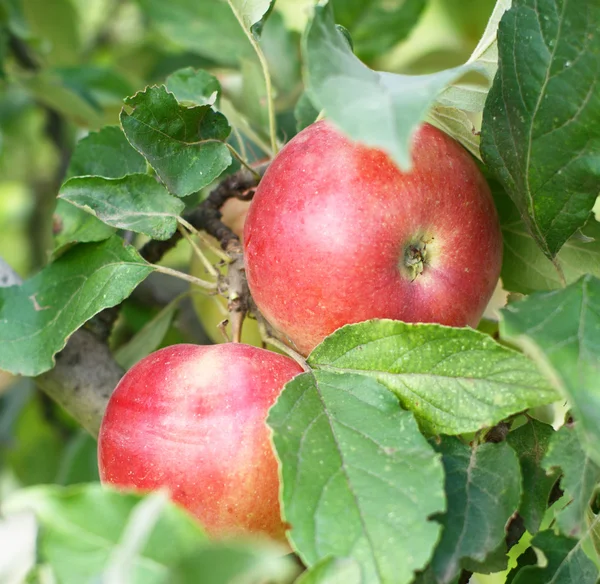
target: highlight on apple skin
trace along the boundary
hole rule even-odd
[[[497,283],[502,262],[502,238],[497,213],[487,183],[470,155],[457,142],[435,127],[424,123],[415,133],[412,144],[412,171],[402,173],[385,152],[351,141],[327,121],[316,122],[298,134],[277,155],[258,186],[244,226],[245,263],[250,291],[261,313],[304,354],[308,354],[323,338],[345,324],[376,318],[389,318],[412,322],[434,322],[455,326],[477,326]]]
[[[277,540],[285,541],[285,528],[280,515],[278,465],[270,443],[270,431],[266,423],[267,413],[286,383],[301,372],[302,368],[290,358],[249,345],[231,343],[204,347],[190,344],[173,345],[153,353],[136,364],[126,373],[112,394],[100,430],[98,447],[100,476],[103,483],[146,491],[168,486],[173,499],[197,517],[210,535],[217,537],[260,532]]]

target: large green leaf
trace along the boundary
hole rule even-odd
[[[385,150],[399,166],[407,170],[410,166],[410,143],[412,134],[424,119],[438,94],[451,82],[462,76],[466,71],[478,68],[477,64],[470,64],[428,75],[412,76],[379,72],[369,69],[354,55],[344,35],[336,28],[331,4],[321,3],[315,7],[314,16],[306,31],[303,43],[303,51],[307,72],[307,90],[313,104],[326,111],[327,116],[349,136],[366,144]]]
[[[600,37],[597,33],[600,22],[600,3],[586,0],[514,0],[512,8],[504,14],[498,30],[499,68],[484,109],[481,149],[484,161],[495,173],[517,206],[531,233],[546,256],[553,257],[572,234],[586,222],[600,189],[600,93],[597,88],[600,77]]]
[[[507,440],[518,456],[521,470],[522,484],[522,494],[519,509],[519,514],[523,519],[525,527],[531,534],[535,534],[538,530],[548,506],[550,493],[558,478],[558,472],[551,472],[547,474],[542,465],[542,461],[547,453],[551,438],[555,433],[551,425],[545,424],[534,419],[530,419],[527,423],[509,433]]]
[[[518,461],[513,450],[505,443],[494,444],[490,443],[471,447],[454,438],[446,438],[437,448],[441,453],[445,471],[445,490],[448,501],[448,510],[441,520],[444,527],[432,561],[432,565],[439,584],[449,584],[461,570],[461,560],[468,558],[481,562],[502,543],[505,537],[505,527],[513,513],[517,510],[521,492],[521,480]]]
[[[54,364],[54,355],[63,348],[71,334],[102,309],[119,304],[153,269],[139,255],[133,247],[126,245],[117,235],[100,243],[79,244],[20,286],[0,289],[0,368],[13,373],[34,376],[52,368]]]
[[[71,178],[61,187],[59,198],[95,216],[105,223],[113,227],[147,235],[153,239],[164,240],[170,238],[177,229],[178,218],[185,206],[182,201],[170,195],[165,188],[152,177],[146,174],[130,174],[118,179],[114,179],[92,176]]]
[[[225,117],[207,105],[187,108],[178,104],[173,94],[168,92],[164,86],[153,86],[127,99],[126,104],[131,110],[124,109],[121,114],[121,124],[129,141],[151,164],[170,192],[178,196],[186,196],[210,184],[231,164],[231,156],[225,141],[229,135],[230,128]]]
[[[348,29],[351,35],[355,50],[359,57],[364,58],[374,57],[386,51],[405,38],[409,34],[421,15],[426,4],[426,0],[332,0],[336,22]]]
[[[503,310],[500,331],[502,337],[520,346],[533,357],[548,377],[570,402],[577,421],[577,428],[584,447],[592,459],[600,466],[600,280],[592,276],[585,276],[575,283],[563,289],[547,293],[537,293],[520,302],[511,304]]]
[[[562,533],[571,537],[580,537],[587,527],[586,515],[596,488],[600,480],[600,467],[590,459],[582,448],[575,429],[564,425],[551,439],[547,453],[543,461],[543,466],[549,471],[560,469],[562,473],[560,485],[570,501],[567,506],[556,514],[556,521]]]
[[[146,171],[147,164],[143,156],[130,145],[122,131],[118,126],[107,126],[99,131],[90,133],[76,144],[75,150],[71,158],[67,172],[67,177],[82,176],[100,176],[106,178],[119,178],[129,174],[142,173]]]
[[[374,378],[397,395],[403,407],[414,412],[421,426],[432,433],[457,434],[474,431],[493,425],[508,416],[525,409],[555,401],[558,397],[530,360],[518,353],[500,345],[487,335],[468,328],[461,329],[432,324],[411,324],[388,320],[375,320],[343,327],[328,337],[309,356],[310,365],[321,370],[366,375]]]
[[[427,563],[439,534],[439,525],[427,520],[433,514],[444,510],[443,475],[440,458],[422,436],[411,413],[400,409],[397,399],[376,381],[364,376],[315,371],[300,376],[288,383],[269,415],[268,422],[274,432],[274,444],[282,466],[284,518],[292,525],[289,540],[309,567],[327,556],[351,557],[360,564],[364,582],[406,584],[413,580],[413,572]]]
[[[536,535],[532,541],[532,545],[542,551],[546,560],[546,566],[524,566],[512,580],[512,584],[595,584],[598,577],[598,570],[594,563],[588,558],[582,548],[580,541],[555,534],[550,531],[545,531]]]
[[[5,512],[33,510],[42,528],[39,541],[39,552],[44,560],[49,563],[61,584],[78,584],[100,580],[108,561],[126,560],[130,568],[127,581],[133,584],[170,584],[169,572],[184,558],[204,544],[205,538],[196,521],[179,507],[165,502],[161,506],[147,504],[148,500],[135,495],[117,493],[96,483],[66,488],[42,486],[17,491],[2,505]],[[141,547],[131,546],[135,537],[141,538]]]
[[[222,65],[237,65],[239,57],[249,57],[253,55],[252,48],[229,6],[223,0],[171,0],[167,3],[162,0],[138,0],[139,4],[154,26],[166,37],[175,44],[195,52]]]
[[[560,288],[564,286],[561,276],[561,271],[566,283],[572,283],[587,273],[600,277],[600,223],[592,217],[583,228],[570,238],[563,246],[553,261],[549,260],[543,253],[529,232],[516,207],[495,181],[490,181],[499,213],[503,237],[504,250],[501,277],[505,290],[526,294]]]

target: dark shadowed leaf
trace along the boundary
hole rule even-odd
[[[530,294],[537,291],[553,290],[564,286],[560,273],[561,271],[567,284],[574,282],[587,273],[600,277],[600,223],[591,217],[583,228],[572,236],[563,246],[552,262],[545,256],[528,230],[515,206],[496,181],[490,181],[500,218],[504,247],[503,259],[501,276],[504,288],[509,291]]]
[[[600,466],[600,280],[591,276],[585,276],[575,283],[563,289],[547,293],[537,293],[520,302],[514,303],[503,309],[500,330],[502,337],[518,345],[531,355],[553,383],[572,404],[580,439],[589,456]]]
[[[583,551],[580,541],[555,534],[550,531],[544,531],[536,535],[532,541],[532,545],[542,551],[547,561],[545,567],[535,566],[526,566],[520,569],[511,584],[595,584],[598,576],[598,569]]]
[[[587,528],[587,512],[593,495],[600,478],[600,467],[590,459],[582,448],[576,431],[573,427],[564,426],[551,438],[547,453],[543,461],[544,468],[549,471],[554,471],[558,469],[563,473],[559,484],[570,501],[567,506],[556,514],[556,520],[561,532],[570,537],[580,537]]]
[[[186,196],[208,185],[220,175],[231,163],[231,156],[225,142],[230,132],[230,128],[225,117],[207,105],[187,108],[178,104],[173,94],[169,93],[164,86],[153,86],[126,100],[126,104],[131,108],[129,112],[124,109],[121,114],[121,123],[128,140],[148,160],[171,193],[180,196]]]
[[[309,567],[328,556],[352,558],[360,565],[364,582],[407,584],[413,580],[413,571],[423,568],[429,559],[439,534],[439,525],[427,520],[431,515],[444,510],[442,465],[439,457],[421,435],[411,413],[400,409],[397,399],[376,381],[363,376],[316,371],[298,377],[288,383],[269,415],[268,422],[274,432],[274,442],[282,467],[284,517],[292,525],[289,540]]]
[[[177,230],[178,218],[185,206],[182,201],[170,195],[165,188],[152,177],[146,174],[132,174],[116,179],[111,179],[100,177],[75,177],[69,180],[61,187],[59,198],[95,216],[103,222],[113,227],[147,235],[153,239],[166,240]]]
[[[535,534],[539,528],[547,508],[550,493],[558,478],[558,472],[546,473],[546,469],[542,467],[542,461],[546,455],[551,437],[555,434],[552,426],[545,424],[534,419],[530,419],[526,424],[509,433],[507,440],[509,444],[515,451],[519,459],[522,481],[522,493],[519,512],[529,533]]]
[[[153,269],[139,255],[133,247],[126,245],[117,235],[100,243],[79,244],[20,286],[0,289],[0,369],[24,375],[37,375],[53,367],[55,354],[63,348],[70,335],[94,315],[103,309],[120,303]]]
[[[586,222],[600,189],[600,93],[597,88],[600,77],[600,3],[586,0],[514,0],[511,9],[504,14],[498,30],[499,68],[484,111],[481,148],[484,161],[494,172],[517,206],[528,228],[545,255],[552,258],[573,233]]]
[[[403,407],[414,412],[421,426],[432,433],[456,434],[473,431],[493,425],[509,415],[531,407],[555,401],[557,396],[532,362],[521,354],[500,345],[487,335],[467,328],[454,328],[433,324],[411,324],[388,320],[375,320],[343,327],[325,339],[309,356],[310,365],[321,370],[367,375],[374,378],[397,395]]]
[[[444,527],[441,538],[431,562],[439,584],[449,584],[461,570],[461,559],[468,558],[482,562],[488,554],[502,544],[505,537],[505,527],[511,516],[518,508],[521,491],[521,480],[518,461],[513,450],[505,442],[497,444],[488,443],[472,448],[455,438],[445,438],[437,449],[441,452],[446,476],[445,489],[448,500],[448,510],[441,520]]]

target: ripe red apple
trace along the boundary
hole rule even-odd
[[[245,260],[250,290],[261,313],[306,355],[326,336],[343,325],[375,318],[389,318],[412,322],[434,322],[456,326],[476,326],[496,285],[501,267],[502,239],[496,210],[487,184],[472,158],[458,143],[432,125],[424,124],[415,134],[412,145],[413,170],[404,174],[384,152],[352,141],[324,120],[305,128],[282,149],[261,180],[249,210],[244,229]]]
[[[103,482],[127,488],[152,490],[165,486],[169,488],[173,498],[198,518],[210,535],[263,532],[275,539],[283,540],[285,528],[280,517],[278,466],[270,444],[270,431],[266,424],[267,413],[286,383],[303,370],[290,358],[248,345],[230,343],[221,345],[205,346],[182,344],[161,349],[140,361],[126,373],[111,396],[100,430],[98,447],[100,476]]]

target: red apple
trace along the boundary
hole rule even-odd
[[[412,144],[413,170],[404,174],[384,152],[351,141],[325,120],[305,128],[283,148],[261,180],[249,210],[244,229],[245,259],[249,286],[254,300],[265,317],[307,355],[324,337],[345,324],[376,318],[389,318],[412,322],[433,322],[456,326],[476,326],[498,281],[502,256],[502,240],[497,213],[487,184],[472,158],[456,141],[427,123],[416,132]]]
[[[205,346],[182,344],[161,349],[140,361],[126,373],[112,394],[101,426],[98,445],[100,476],[103,482],[146,491],[168,486],[174,499],[198,518],[211,536],[261,532],[283,541],[285,528],[280,516],[278,466],[270,445],[270,431],[266,424],[267,413],[286,383],[303,370],[290,358],[248,345],[228,343],[223,345]]]

